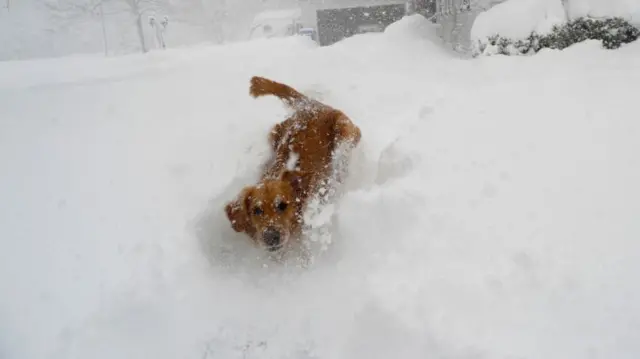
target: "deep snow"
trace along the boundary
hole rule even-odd
[[[473,24],[470,35],[472,40],[486,41],[488,37],[498,34],[504,37],[515,39],[524,39],[533,32],[541,34],[549,33],[555,25],[560,25],[566,22],[567,17],[574,19],[587,16],[595,18],[608,17],[621,17],[635,24],[640,24],[640,0],[568,0],[565,8],[562,0],[507,0],[479,14]]]
[[[394,25],[385,33],[359,36],[323,49],[299,38],[266,40],[218,47],[202,47],[107,59],[81,56],[52,60],[0,63],[0,254],[0,356],[10,358],[460,358],[631,359],[640,356],[640,291],[638,254],[640,250],[640,153],[637,88],[640,78],[640,43],[610,52],[591,41],[562,51],[543,51],[534,57],[457,59],[421,35],[428,25],[417,16]],[[266,132],[287,112],[276,99],[252,100],[248,95],[248,79],[255,73],[286,82],[347,112],[363,131],[363,142],[354,157],[352,178],[334,213],[330,244],[307,270],[291,262],[276,265],[231,231],[220,209],[250,179],[266,154]]]

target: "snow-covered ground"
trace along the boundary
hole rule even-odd
[[[420,35],[426,25],[415,16],[392,26],[385,34],[362,35],[322,49],[300,38],[261,41],[216,47],[202,47],[107,59],[81,56],[50,60],[0,63],[0,358],[62,358],[331,358],[634,359],[640,357],[640,187],[640,108],[637,97],[640,80],[640,42],[609,52],[591,41],[562,51],[544,51],[533,57],[457,59]],[[251,179],[266,154],[266,132],[287,112],[276,99],[252,100],[248,95],[248,79],[257,74],[286,82],[343,110],[363,129],[363,143],[354,157],[352,178],[334,213],[330,244],[308,269],[271,262],[240,236],[235,235],[221,212],[223,204]]]

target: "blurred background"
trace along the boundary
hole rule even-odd
[[[220,44],[269,37],[300,35],[310,36],[321,45],[328,45],[354,34],[381,31],[389,24],[408,14],[419,13],[431,19],[439,28],[439,37],[454,48],[463,52],[468,48],[470,28],[476,15],[503,0],[0,0],[0,61],[60,56],[78,53],[98,53],[113,55],[150,51],[164,46],[173,48],[205,43]]]

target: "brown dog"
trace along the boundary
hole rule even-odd
[[[334,165],[334,151],[344,145],[350,150],[359,143],[361,136],[360,129],[342,112],[305,96],[289,86],[260,77],[251,78],[250,94],[255,98],[270,95],[274,95],[282,100],[293,110],[293,114],[284,121],[274,126],[268,138],[273,152],[272,158],[264,165],[263,173],[258,184],[244,188],[236,199],[226,205],[225,210],[235,232],[244,232],[260,245],[271,251],[280,250],[291,238],[298,239],[303,225],[303,213],[311,197],[323,191],[320,187],[325,185],[332,174]]]

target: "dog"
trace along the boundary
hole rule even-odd
[[[299,240],[304,225],[303,214],[311,198],[319,192],[325,193],[325,187],[332,175],[335,162],[335,152],[340,148],[351,150],[357,146],[361,139],[361,130],[341,111],[304,95],[291,87],[265,78],[254,76],[250,82],[250,95],[254,98],[266,96],[277,96],[294,112],[282,122],[275,125],[269,133],[268,140],[272,151],[271,157],[263,166],[261,178],[257,184],[245,187],[234,200],[226,204],[225,211],[233,229],[237,232],[244,233],[260,246],[271,252],[278,252],[292,240]],[[338,178],[336,182],[341,182],[343,178]]]

